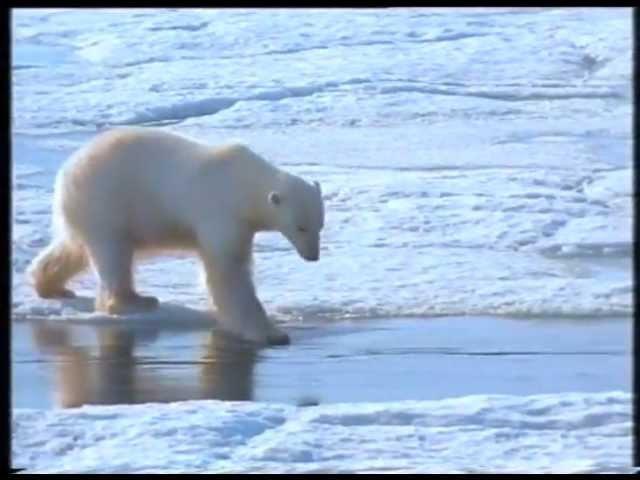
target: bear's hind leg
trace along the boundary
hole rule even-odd
[[[90,249],[90,254],[99,278],[100,284],[95,306],[96,310],[112,314],[122,314],[143,312],[155,309],[158,305],[157,298],[149,296],[142,296],[136,293],[133,287],[132,265],[133,259],[133,248],[128,241],[120,240],[107,241],[103,240],[99,243],[93,243]]]
[[[37,294],[43,298],[68,298],[76,296],[73,292],[65,287],[66,283],[74,276],[84,270],[88,265],[88,260],[83,246],[77,243],[72,243],[66,239],[54,240],[54,241],[34,259],[28,271],[33,281]]]

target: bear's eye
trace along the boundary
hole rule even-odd
[[[307,231],[307,229],[303,227],[298,226],[297,229],[298,231],[302,233],[306,233]]]

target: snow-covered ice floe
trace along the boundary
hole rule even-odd
[[[127,406],[90,406],[66,410],[40,410],[18,409],[13,412],[12,427],[13,465],[31,472],[84,473],[169,473],[173,472],[250,473],[272,472],[319,473],[413,472],[418,473],[480,472],[562,473],[577,472],[628,472],[631,464],[631,395],[622,391],[589,394],[572,393],[526,396],[483,395],[431,401],[332,404],[302,407],[264,403],[205,401]]]

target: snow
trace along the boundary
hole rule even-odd
[[[204,401],[127,406],[94,406],[68,410],[21,410],[13,415],[12,437],[13,463],[35,473],[172,473],[185,472],[218,473],[359,473],[392,471],[398,473],[506,472],[511,473],[628,473],[631,450],[631,395],[622,391],[591,394],[567,393],[559,395],[508,396],[504,395],[478,395],[435,401],[341,404],[301,407],[268,403]]]

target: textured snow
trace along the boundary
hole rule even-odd
[[[21,410],[14,413],[12,425],[13,464],[37,473],[168,473],[191,472],[214,473],[355,473],[378,472],[452,473],[456,472],[583,473],[628,472],[631,452],[631,396],[625,392],[608,392],[596,394],[539,395],[524,397],[489,395],[454,398],[438,401],[342,404],[301,407],[273,404],[208,401],[137,405],[127,407],[95,406],[69,410]]]

